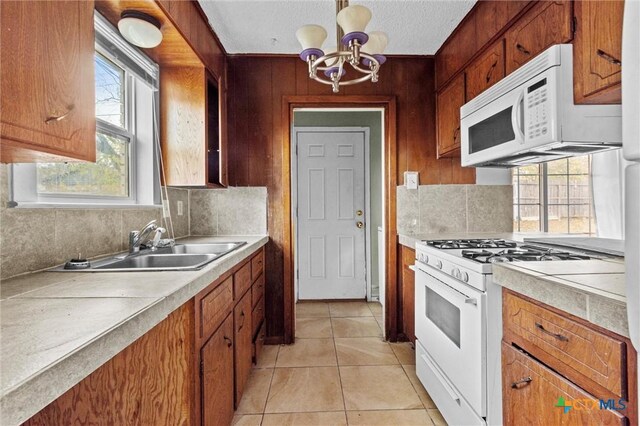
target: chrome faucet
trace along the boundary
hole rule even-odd
[[[152,220],[139,231],[130,231],[129,236],[129,253],[135,253],[139,252],[141,245],[146,243],[150,240],[149,236],[156,231],[164,232],[164,228],[159,228],[156,220]]]

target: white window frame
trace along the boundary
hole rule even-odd
[[[567,203],[558,203],[550,204],[548,197],[548,180],[549,176],[566,176],[567,180],[567,190],[569,190],[569,180],[571,176],[580,176],[581,174],[571,174],[567,163],[567,173],[555,174],[549,174],[547,163],[538,164],[538,174],[520,174],[517,176],[538,176],[539,188],[539,203],[520,203],[520,188],[517,189],[518,199],[512,203],[514,208],[518,208],[519,213],[522,206],[538,206],[539,212],[539,229],[532,232],[541,232],[550,233],[549,228],[549,208],[552,206],[567,206],[567,212],[570,216],[571,206],[586,205],[584,204],[572,204],[570,194],[567,192]],[[588,175],[591,182],[591,194],[589,208],[589,233],[581,233],[571,232],[571,216],[566,217],[568,221],[567,228],[568,232],[556,233],[559,235],[596,235],[597,229],[592,227],[592,216],[594,212],[593,187],[591,172],[591,166],[592,158],[589,154],[589,171]],[[519,214],[514,216],[514,232],[523,233],[532,231],[521,231],[520,226],[521,219]],[[518,229],[515,228],[516,221],[518,224]],[[518,178],[518,186],[520,185]],[[517,167],[514,171],[518,170]]]
[[[124,129],[96,117],[96,132],[108,133],[128,139],[129,193],[127,197],[78,194],[69,193],[57,194],[38,194],[37,189],[37,164],[13,164],[10,169],[11,204],[16,207],[80,207],[84,208],[112,206],[151,206],[156,207],[161,205],[159,174],[157,170],[158,164],[158,137],[154,115],[158,117],[157,87],[158,67],[146,56],[126,43],[120,36],[115,28],[96,12],[95,16],[96,32],[100,31],[103,36],[136,61],[147,74],[156,77],[155,81],[151,82],[136,75],[121,61],[96,41],[95,51],[124,70]]]

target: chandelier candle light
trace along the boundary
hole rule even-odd
[[[365,29],[372,16],[368,8],[358,5],[348,6],[348,0],[336,0],[337,42],[337,47],[322,50],[322,45],[328,36],[325,29],[318,25],[306,25],[297,29],[296,36],[302,47],[300,58],[308,64],[310,78],[324,84],[331,85],[334,93],[339,92],[339,87],[368,81],[377,82],[380,66],[387,60],[382,54],[387,45],[388,39],[386,33],[377,31],[366,34]],[[358,73],[364,74],[347,80],[343,80],[348,71],[344,68],[347,62]]]

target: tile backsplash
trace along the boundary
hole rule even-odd
[[[233,187],[225,189],[190,189],[190,235],[195,236],[228,235],[258,235],[267,233],[267,187]]]
[[[128,249],[128,234],[130,230],[140,229],[153,218],[162,223],[162,207],[102,208],[6,208],[9,197],[8,167],[0,164],[0,279],[5,279],[18,275],[59,265],[81,253],[83,257],[92,258],[120,252]],[[196,190],[169,187],[167,190],[174,234],[176,238],[192,235],[249,235],[266,233],[266,213],[267,193],[266,188],[234,188],[222,190]],[[204,208],[202,212],[192,212],[191,197],[197,201],[196,208]],[[178,215],[178,201],[182,201],[182,215]],[[195,227],[190,226],[193,217]],[[171,227],[168,222],[162,226]]]
[[[402,186],[397,187],[397,229],[399,234],[406,234],[410,235],[449,232],[513,232],[513,212],[512,199],[513,189],[511,185],[424,185],[415,190],[409,190]]]

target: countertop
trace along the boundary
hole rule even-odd
[[[268,235],[254,236],[189,237],[178,242],[201,242],[246,241],[246,245],[197,271],[129,272],[41,272],[3,281],[0,286],[0,362],[2,366],[0,374],[0,424],[9,425],[22,423],[90,374],[107,361],[154,327],[180,306],[268,241]]]
[[[611,257],[606,259],[546,262],[525,262],[494,264],[492,269],[493,281],[499,285],[586,320],[623,336],[629,337],[626,305],[624,259],[620,257]],[[513,233],[442,233],[417,235],[399,234],[399,243],[414,250],[417,242],[424,240],[474,238],[501,238],[519,241],[526,239],[548,239],[555,235],[542,233],[535,234]],[[611,241],[604,241],[612,248]],[[589,248],[594,245],[590,241]]]
[[[494,264],[492,270],[494,283],[571,314],[626,337],[629,337],[625,290],[624,262],[621,257],[601,260],[588,260],[545,262],[523,262],[504,264]]]

